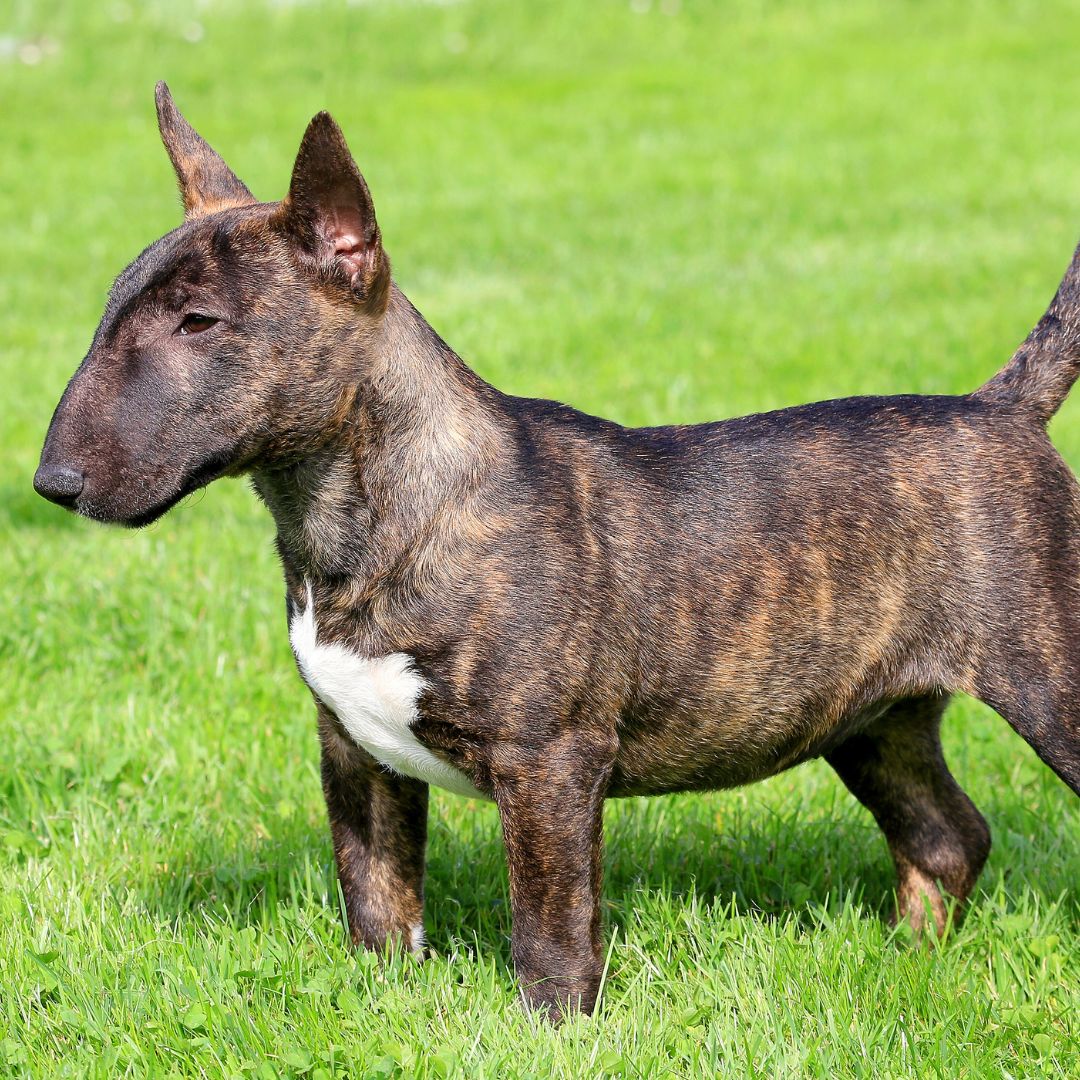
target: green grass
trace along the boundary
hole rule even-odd
[[[242,483],[221,483],[141,534],[110,532],[66,515],[35,497],[29,484],[51,408],[89,342],[109,281],[140,248],[179,221],[172,178],[153,126],[152,82],[167,77],[181,106],[262,198],[281,196],[305,121],[324,106],[336,112],[370,181],[400,283],[433,323],[483,375],[510,392],[558,397],[628,423],[693,421],[857,392],[965,392],[1001,365],[1049,300],[1080,228],[1080,25],[1070,4],[736,3],[570,3],[320,3],[84,4],[15,0],[0,11],[0,387],[0,1072],[24,1076],[742,1076],[1075,1076],[1080,1024],[1080,803],[993,714],[966,700],[947,719],[948,757],[994,830],[995,847],[967,922],[938,951],[924,951],[885,926],[894,879],[875,825],[820,762],[746,790],[609,805],[606,894],[610,962],[599,1015],[553,1031],[520,1013],[509,968],[507,891],[495,811],[442,793],[433,796],[427,926],[437,959],[384,965],[346,950],[319,788],[313,709],[290,658],[270,520]],[[1080,392],[1054,424],[1056,443],[1080,466]]]

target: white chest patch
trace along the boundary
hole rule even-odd
[[[305,609],[295,614],[290,623],[290,640],[303,678],[313,692],[334,713],[349,736],[387,769],[467,797],[485,798],[460,771],[436,756],[417,739],[410,728],[417,718],[417,701],[425,685],[407,653],[393,653],[379,657],[365,657],[338,643],[318,644],[313,596],[309,586]]]

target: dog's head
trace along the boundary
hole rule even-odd
[[[154,521],[184,496],[216,478],[303,455],[347,411],[357,378],[345,369],[376,342],[390,287],[390,273],[368,188],[351,157],[339,128],[326,112],[313,119],[302,140],[285,200],[259,204],[225,163],[181,116],[163,83],[156,88],[160,132],[177,174],[185,212],[184,224],[146,249],[116,280],[90,350],[66,388],[50,425],[33,485],[41,495],[94,519],[138,526]]]

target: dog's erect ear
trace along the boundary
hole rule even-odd
[[[155,98],[161,137],[175,170],[187,220],[230,208],[252,204],[256,201],[248,190],[221,158],[195,131],[176,107],[166,84],[160,81],[156,87]]]
[[[328,113],[322,111],[310,122],[302,140],[292,173],[289,193],[273,216],[273,221],[317,268],[349,286],[356,295],[377,300],[384,291],[388,276],[388,262],[383,251],[372,199],[366,183],[353,160],[341,130]]]

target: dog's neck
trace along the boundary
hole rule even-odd
[[[401,582],[430,545],[447,542],[499,461],[505,459],[507,435],[499,422],[501,395],[466,367],[397,288],[393,286],[385,317],[361,347],[353,344],[357,361],[341,390],[348,407],[333,424],[318,448],[283,467],[257,469],[253,475],[255,488],[276,519],[279,549],[287,567],[310,581],[348,582],[354,593],[375,592],[385,581]]]

